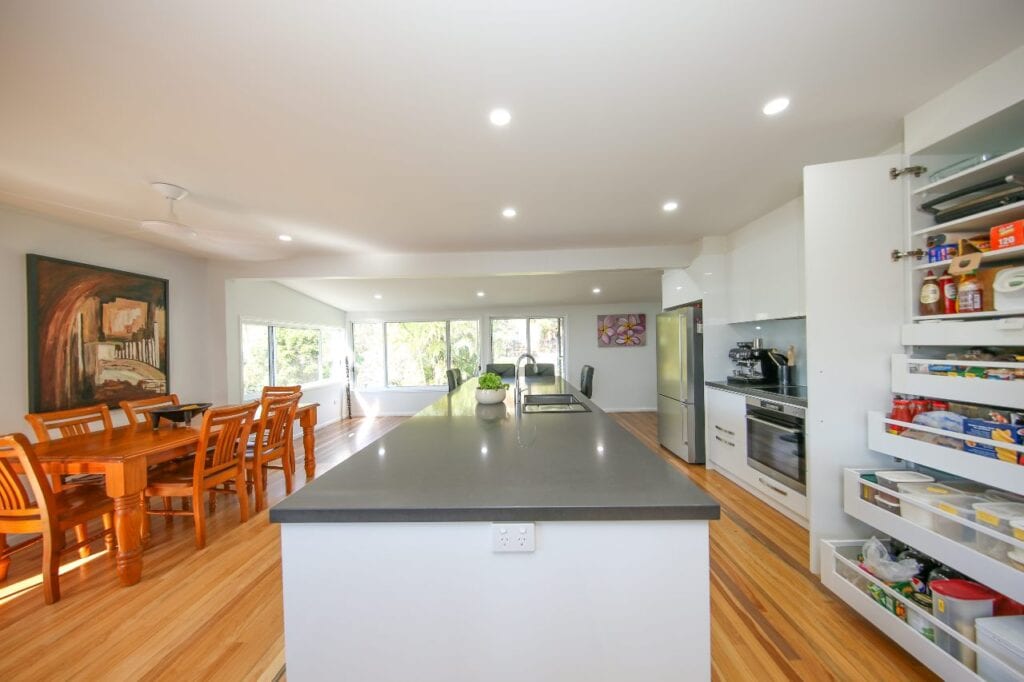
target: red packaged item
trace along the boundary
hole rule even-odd
[[[1015,247],[1020,246],[1024,246],[1024,220],[1018,220],[1013,222],[995,226],[990,229],[990,239],[991,249],[995,250]]]
[[[932,400],[930,406],[932,411],[949,411],[949,403],[945,401]]]
[[[930,401],[926,399],[915,399],[910,401],[910,413],[911,419],[907,421],[913,421],[913,418],[922,413],[930,411]]]
[[[942,306],[942,312],[945,314],[955,314],[957,311],[957,302],[958,290],[955,278],[947,272],[938,278],[938,284],[940,292],[940,299]]]

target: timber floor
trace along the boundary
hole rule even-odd
[[[236,501],[223,495],[209,522],[207,549],[196,551],[191,520],[152,518],[152,538],[145,552],[143,582],[127,590],[118,585],[112,558],[99,548],[85,560],[69,557],[61,580],[62,600],[50,608],[43,604],[39,577],[40,555],[34,548],[14,557],[7,582],[0,584],[0,680],[281,680],[284,661],[278,530],[263,512],[240,526]],[[657,446],[654,413],[615,414],[621,424],[717,499],[722,505],[722,519],[711,524],[712,655],[714,680],[935,680],[932,674],[824,588],[807,569],[808,533],[717,473],[684,464]],[[318,475],[401,422],[402,418],[351,419],[322,429],[317,434]],[[280,474],[273,475],[268,494],[271,503],[284,496]]]

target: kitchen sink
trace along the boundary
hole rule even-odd
[[[572,394],[523,394],[522,399],[522,412],[527,413],[544,413],[556,412],[560,413],[585,412],[592,411]]]

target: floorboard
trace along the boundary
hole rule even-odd
[[[101,551],[66,566],[61,580],[62,600],[50,608],[43,604],[39,575],[40,556],[36,549],[15,556],[7,582],[0,584],[0,680],[270,680],[284,679],[279,532],[264,512],[240,525],[236,501],[224,496],[209,521],[207,549],[194,549],[192,523],[188,518],[153,519],[151,541],[146,550],[143,582],[127,590],[118,585],[112,557]],[[657,445],[655,416],[650,413],[623,413],[614,417],[648,446],[716,498],[722,504],[722,519],[711,524],[712,662],[714,680],[858,680],[871,679],[932,680],[936,678],[882,634],[829,593],[807,569],[808,533],[720,475],[680,462]],[[331,468],[401,422],[402,418],[351,419],[318,431],[318,474]],[[276,471],[267,492],[271,504],[284,496],[283,482]]]

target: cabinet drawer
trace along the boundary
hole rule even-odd
[[[808,517],[806,496],[770,478],[757,470],[746,467],[746,480],[766,497],[783,506],[803,518]]]

